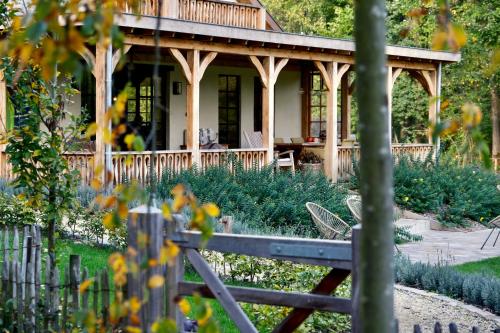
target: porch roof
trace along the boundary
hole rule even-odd
[[[165,33],[175,33],[175,37],[214,42],[224,42],[234,44],[240,43],[244,45],[278,48],[347,55],[352,55],[355,51],[355,44],[353,40],[340,39],[283,32],[260,30],[203,23],[162,17],[159,30]],[[461,60],[461,54],[449,52],[410,47],[387,45],[386,52],[389,58],[420,62],[438,62],[453,63]],[[123,14],[117,17],[115,23],[123,28],[130,28],[133,33],[137,33],[137,29],[148,31],[155,30],[157,18],[152,16],[141,16],[139,20],[135,14]]]

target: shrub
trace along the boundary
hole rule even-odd
[[[8,193],[0,193],[0,224],[5,225],[14,226],[12,225],[20,226],[34,224],[36,223],[37,219],[36,220],[37,215],[34,209],[29,206],[27,201],[7,192]]]
[[[451,161],[442,161],[437,164],[433,162],[430,156],[424,161],[418,160],[408,156],[400,156],[394,167],[394,184],[395,202],[402,207],[418,213],[434,213],[442,224],[452,226],[466,226],[469,220],[485,223],[500,214],[500,193],[496,187],[500,180],[498,175],[490,171],[472,165],[461,166]],[[352,186],[358,185],[359,172],[351,181]]]
[[[159,197],[165,200],[170,198],[170,191],[176,184],[181,183],[190,188],[201,202],[215,202],[221,209],[222,215],[233,215],[237,228],[255,231],[263,230],[278,234],[292,234],[306,236],[317,236],[318,233],[305,207],[305,203],[309,201],[315,202],[336,214],[349,223],[354,223],[346,205],[347,190],[339,185],[333,184],[323,175],[307,172],[297,172],[293,175],[287,172],[274,173],[272,167],[267,167],[260,170],[253,169],[246,171],[242,169],[241,165],[237,165],[232,172],[226,167],[212,167],[202,172],[196,169],[185,170],[178,174],[166,173],[161,177],[158,188]]]
[[[460,299],[471,304],[489,309],[494,313],[500,314],[500,279],[479,274],[469,274],[460,272],[448,265],[435,265],[425,264],[418,262],[413,264],[406,256],[396,256],[396,263],[395,278],[398,283],[409,286],[424,289],[446,295],[453,298]]]

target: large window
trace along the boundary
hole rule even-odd
[[[238,148],[240,141],[240,76],[224,75],[219,75],[218,89],[219,109],[219,143],[226,144],[231,148]]]
[[[327,106],[327,102],[326,87],[324,83],[323,79],[320,73],[316,72],[311,72],[310,77],[309,83],[310,85],[309,89],[310,93],[309,98],[309,136],[314,137],[320,137],[326,134]]]

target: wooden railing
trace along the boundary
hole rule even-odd
[[[340,146],[338,149],[338,170],[339,178],[346,179],[354,174],[352,159],[353,161],[353,153],[355,161],[360,159],[360,153],[359,146],[354,146],[350,147]],[[423,160],[432,152],[433,146],[430,144],[392,144],[392,153],[395,158],[402,155],[409,155],[421,160]]]
[[[121,183],[125,180],[136,180],[141,183],[147,183],[150,174],[151,152],[146,151],[144,152],[113,152],[112,157],[113,171],[112,169],[113,183],[116,184]],[[157,177],[161,177],[166,170],[176,173],[189,168],[191,165],[191,152],[184,150],[171,150],[167,151],[157,151],[154,163],[154,170]]]
[[[67,161],[70,170],[75,170],[79,171],[81,178],[81,185],[89,185],[94,177],[94,153],[90,152],[70,152],[63,155]]]
[[[123,13],[143,15],[156,16],[157,12],[158,0],[142,0],[137,2],[137,9],[132,6],[133,1],[120,1],[120,9]],[[164,6],[169,2],[164,1]]]
[[[0,151],[0,178],[8,180],[13,179],[12,167],[8,160],[7,154],[3,151]]]
[[[223,25],[257,29],[265,29],[265,15],[262,8],[245,4],[218,1],[204,0],[179,0],[178,5],[178,18],[184,20]]]
[[[248,149],[210,150],[201,150],[200,154],[201,156],[201,168],[203,170],[210,166],[219,166],[226,165],[230,160],[232,155],[234,156],[235,160],[241,162],[244,169],[247,170],[253,168],[259,169],[266,165],[267,159],[266,160],[267,149],[263,148],[246,148]]]

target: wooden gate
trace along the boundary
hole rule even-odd
[[[168,316],[176,319],[177,327],[182,327],[184,319],[176,304],[179,296],[192,296],[195,292],[206,298],[216,298],[241,332],[258,332],[237,302],[241,302],[289,307],[294,308],[272,332],[292,332],[298,327],[316,310],[335,312],[352,315],[352,332],[358,332],[358,315],[352,310],[357,308],[358,282],[356,268],[360,227],[356,226],[353,231],[353,242],[313,239],[223,234],[215,233],[203,247],[200,232],[184,230],[181,221],[165,223],[158,209],[150,208],[151,217],[147,218],[147,207],[141,207],[132,211],[128,226],[129,246],[137,245],[141,235],[148,235],[148,247],[143,249],[144,253],[139,253],[133,257],[139,262],[145,258],[156,258],[164,240],[160,238],[163,225],[166,225],[166,240],[170,240],[180,247],[181,253],[176,259],[174,264],[167,269],[165,290],[154,290],[149,296],[149,302],[156,302],[154,314],[146,315],[145,325],[153,321],[164,309],[161,301],[163,293],[167,293],[166,311]],[[289,292],[256,288],[229,286],[225,285],[200,253],[200,249],[271,259],[290,261],[294,263],[331,267],[328,274],[309,293]],[[352,277],[353,299],[340,298],[331,295],[335,290],[350,274]],[[203,279],[204,283],[184,282],[184,257],[188,260]],[[146,282],[148,278],[148,274],[142,277],[143,281],[129,280],[129,290]]]

